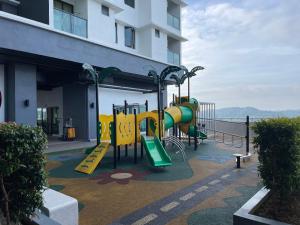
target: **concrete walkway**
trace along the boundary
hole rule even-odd
[[[166,197],[149,205],[130,214],[111,224],[112,225],[162,225],[166,224],[173,219],[187,210],[192,208],[200,202],[214,195],[218,192],[249,173],[256,170],[256,165],[251,166],[246,168],[240,169],[227,168],[216,173],[204,179]]]

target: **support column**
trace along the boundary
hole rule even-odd
[[[93,98],[95,94],[95,88],[89,87],[87,85],[83,85],[74,83],[75,84],[68,84],[63,87],[63,102],[64,112],[63,110],[64,118],[64,123],[68,118],[72,118],[72,124],[76,129],[76,133],[77,139],[85,140],[96,139],[96,121],[95,114],[94,110],[96,110],[96,105]]]
[[[34,126],[36,126],[37,118],[36,116],[37,112],[37,93],[36,66],[27,64],[20,64],[14,63],[8,65],[6,72],[5,79],[6,80],[7,100],[6,121],[14,121],[19,124],[24,124]]]
[[[0,64],[0,123],[5,121],[5,96],[6,98],[5,93],[5,89],[4,91],[5,87],[4,72],[4,65],[2,64]]]

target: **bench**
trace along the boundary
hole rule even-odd
[[[78,218],[79,220],[78,211],[78,202],[76,199],[56,191],[51,189],[46,189],[43,193],[43,198],[44,204],[41,210],[48,217],[62,225],[78,225]]]

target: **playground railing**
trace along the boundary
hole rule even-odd
[[[218,119],[198,118],[198,126],[200,131],[207,133],[208,138],[212,139],[219,143],[223,143],[223,144],[241,150],[238,150],[239,153],[248,155],[250,153],[250,149],[253,150],[250,145],[250,139],[254,136],[254,132],[250,128],[250,118],[246,117],[243,121],[226,121]]]

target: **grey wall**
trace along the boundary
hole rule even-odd
[[[25,64],[9,64],[6,68],[5,77],[6,75],[6,90],[7,94],[6,109],[6,117],[8,121],[14,121],[19,124],[26,124],[34,126],[36,125],[37,96],[36,77],[36,66]],[[24,102],[27,98],[29,101],[29,105],[27,108],[24,104]]]
[[[88,110],[87,108],[88,114],[88,135],[90,140],[92,139],[96,139],[96,104],[95,100],[96,96],[96,91],[95,87],[91,87],[91,85],[87,90],[88,106]],[[91,108],[90,105],[92,103],[94,103],[94,108]]]
[[[49,0],[19,0],[20,2],[20,4],[18,10],[18,14],[23,17],[34,20],[44,23],[49,24]]]
[[[1,35],[0,42],[0,48],[26,52],[49,57],[71,61],[79,63],[84,63],[86,62],[99,67],[107,67],[112,66],[117,67],[126,72],[145,75],[147,74],[151,64],[159,73],[168,65],[127,53],[92,43],[72,37],[67,36],[51,31],[3,18],[0,17],[0,31]]]
[[[63,110],[64,123],[67,118],[72,118],[73,125],[76,129],[76,135],[78,139],[82,139],[87,140],[89,139],[88,126],[88,116],[87,109],[88,105],[87,98],[87,87],[83,85],[77,84],[71,84],[67,85],[63,85],[63,104],[64,112]]]

